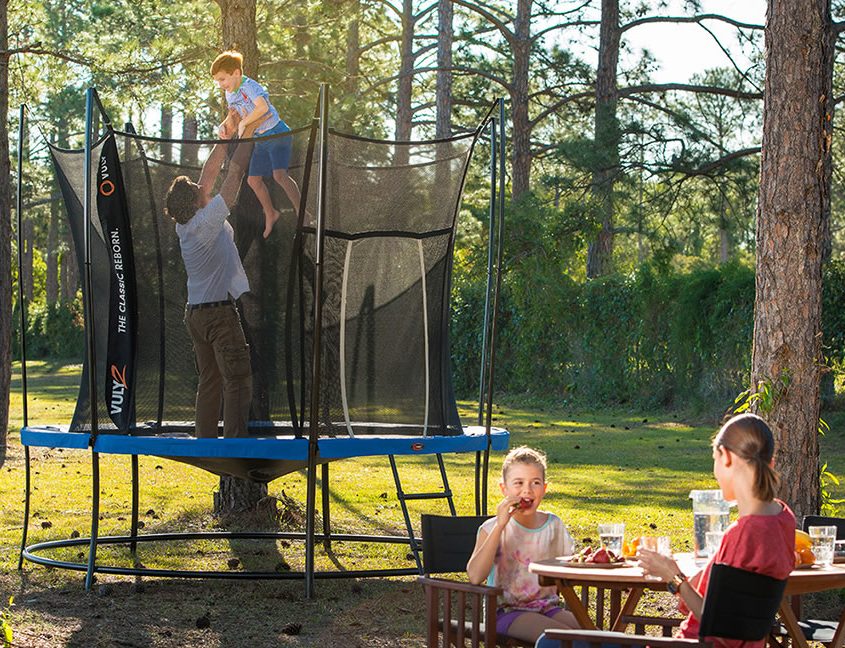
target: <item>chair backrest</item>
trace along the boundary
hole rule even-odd
[[[802,530],[807,531],[810,526],[837,526],[837,532],[836,536],[837,540],[845,539],[845,518],[813,515],[808,515],[803,517],[802,526]]]
[[[474,548],[479,526],[491,516],[443,516],[422,514],[421,519],[421,526],[424,572],[427,574],[465,572],[468,561]]]
[[[759,640],[767,637],[771,630],[786,584],[786,580],[779,580],[768,576],[721,564],[714,564],[711,569],[710,577],[704,602],[699,633],[700,637],[712,637],[748,640]]]

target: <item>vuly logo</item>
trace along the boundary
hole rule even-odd
[[[121,413],[126,391],[128,387],[126,379],[126,366],[123,367],[122,372],[118,369],[116,365],[111,365],[111,371],[112,381],[113,381],[111,394],[110,411],[111,414],[117,414]]]
[[[115,186],[110,177],[109,170],[109,166],[105,155],[101,157],[100,164],[100,176],[101,178],[98,189],[100,194],[107,197],[113,194],[115,190]]]

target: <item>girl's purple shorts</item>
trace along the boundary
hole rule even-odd
[[[506,635],[508,630],[511,625],[518,617],[532,611],[524,610],[516,610],[508,612],[502,612],[501,610],[497,610],[497,617],[496,628],[497,634]],[[561,607],[555,606],[541,613],[550,618],[554,617],[558,612],[563,611]]]

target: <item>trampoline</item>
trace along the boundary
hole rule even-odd
[[[247,437],[225,438],[220,422],[218,438],[194,437],[196,374],[190,338],[185,328],[186,276],[173,223],[163,216],[163,198],[174,176],[195,178],[215,141],[165,140],[138,135],[129,123],[121,131],[113,126],[94,89],[87,94],[85,147],[80,150],[49,149],[73,238],[83,286],[86,351],[74,414],[69,424],[30,425],[27,412],[26,343],[21,339],[26,495],[20,560],[86,572],[85,587],[90,588],[95,573],[212,578],[303,578],[310,597],[314,578],[421,573],[420,541],[414,536],[407,500],[444,498],[455,515],[443,454],[475,453],[475,512],[486,513],[485,488],[490,452],[508,448],[509,432],[491,425],[497,299],[501,281],[504,175],[503,102],[497,100],[475,130],[448,139],[407,142],[368,139],[329,128],[328,88],[323,85],[311,125],[272,137],[291,138],[293,153],[289,173],[301,189],[301,203],[294,208],[274,184],[270,192],[282,215],[269,238],[262,238],[264,220],[260,205],[245,178],[229,218],[251,289],[237,303],[250,351],[253,391]],[[222,532],[146,534],[138,533],[139,455],[163,457],[193,465],[213,473],[266,483],[295,471],[305,471],[306,519],[303,532]],[[488,281],[483,317],[478,419],[475,426],[461,424],[452,384],[449,344],[451,268],[461,196],[474,148],[490,134],[490,187]],[[197,539],[304,539],[306,568],[301,572],[200,571],[111,566],[97,562],[98,545],[127,544],[134,553],[137,543]],[[92,502],[90,536],[27,545],[31,488],[30,447],[65,448],[91,452]],[[331,533],[329,507],[329,464],[347,458],[383,455],[389,459],[408,534],[401,536],[356,536]],[[416,568],[320,571],[314,569],[314,543],[336,540],[409,544]],[[99,537],[99,454],[128,455],[132,462],[132,509],[129,535]],[[394,459],[403,455],[432,455],[438,466],[444,489],[433,493],[404,493]],[[69,562],[49,557],[51,549],[88,545],[87,562]],[[322,492],[322,534],[315,531],[317,480]],[[22,331],[26,330],[26,301],[20,292]],[[23,205],[19,165],[18,219]],[[23,135],[25,111],[21,108],[20,128]]]

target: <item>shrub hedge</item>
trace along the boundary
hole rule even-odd
[[[747,386],[750,371],[755,282],[753,270],[738,263],[686,272],[658,270],[646,264],[630,276],[617,274],[578,283],[563,275],[555,282],[520,272],[522,266],[507,274],[501,297],[495,379],[497,391],[529,394],[594,404],[631,403],[654,406],[726,403]],[[456,388],[461,396],[475,396],[478,387],[481,316],[484,293],[483,282],[464,267],[457,264],[452,335]],[[845,263],[838,261],[825,266],[823,325],[826,355],[830,363],[841,365],[845,356]]]

